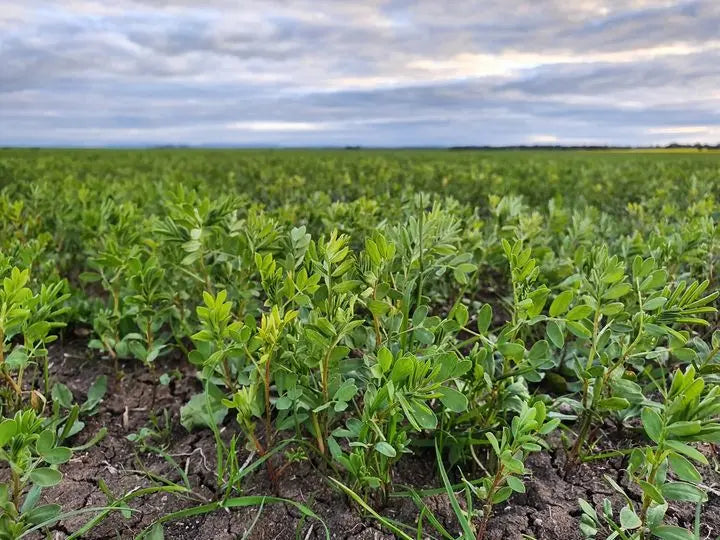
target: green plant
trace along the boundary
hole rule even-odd
[[[88,390],[85,402],[80,405],[75,403],[71,392],[66,385],[59,383],[54,384],[51,392],[52,404],[52,413],[49,419],[58,436],[58,440],[62,442],[77,434],[85,428],[85,422],[79,418],[96,414],[107,390],[107,377],[103,375],[97,378]],[[104,427],[101,436],[107,431]]]
[[[57,320],[66,310],[62,305],[69,295],[61,293],[64,285],[61,281],[50,285],[42,285],[39,292],[35,294],[27,286],[30,274],[28,270],[21,270],[14,267],[5,272],[0,293],[0,373],[6,384],[4,396],[7,409],[11,412],[21,409],[24,394],[30,394],[30,401],[33,406],[39,409],[46,398],[37,388],[39,386],[46,395],[50,392],[47,345],[57,338],[52,331],[65,325]],[[27,368],[32,365],[36,365],[42,363],[42,385],[37,385],[36,375],[29,380],[30,390],[24,390],[24,378]],[[16,338],[22,337],[22,343]]]
[[[42,489],[56,485],[61,481],[62,475],[57,469],[58,465],[68,462],[72,456],[72,448],[59,445],[57,437],[53,429],[46,428],[44,420],[32,410],[19,411],[11,418],[5,418],[0,421],[0,460],[8,465],[10,476],[10,482],[0,484],[0,502],[3,512],[0,518],[0,537],[10,539],[16,538],[37,524],[48,522],[60,515],[61,507],[56,504],[39,505]]]
[[[571,451],[571,458],[577,460],[583,457],[592,426],[610,414],[640,405],[644,399],[640,386],[629,376],[628,367],[643,371],[644,359],[655,358],[661,350],[683,358],[688,335],[672,327],[679,325],[708,325],[707,321],[697,316],[717,311],[710,304],[718,297],[717,291],[703,296],[709,282],[678,283],[674,286],[667,284],[667,271],[657,268],[654,259],[637,257],[632,262],[632,284],[626,280],[624,264],[617,256],[609,256],[605,248],[596,251],[589,261],[589,272],[571,280],[578,283],[581,301],[567,312],[575,294],[571,288],[557,296],[551,307],[551,315],[558,317],[552,334],[548,325],[548,337],[558,344],[562,342],[563,326],[576,335],[582,344],[573,362],[573,369],[582,386],[580,401],[571,402],[580,416],[580,430]]]
[[[668,540],[696,540],[699,536],[699,518],[702,504],[708,500],[702,484],[702,477],[693,462],[708,465],[707,458],[695,448],[694,443],[717,443],[720,439],[720,388],[716,386],[707,387],[702,378],[697,376],[694,367],[690,366],[685,371],[675,370],[669,389],[658,383],[658,390],[664,399],[661,403],[651,402],[642,409],[641,418],[645,433],[652,443],[646,447],[632,449],[627,470],[629,478],[643,492],[640,504],[636,503],[620,485],[606,475],[609,484],[627,501],[616,519],[610,500],[605,500],[600,515],[584,500],[579,501],[583,512],[581,528],[587,537],[595,537],[602,522],[611,530],[611,536],[626,540],[656,537]],[[663,522],[671,501],[685,501],[697,504],[697,517],[694,531]]]
[[[5,417],[34,410],[43,431],[54,432],[54,446],[67,448],[88,417],[100,409],[106,380],[98,379],[84,404],[76,403],[67,386],[52,383],[51,377],[76,368],[81,377],[96,357],[77,353],[78,339],[92,326],[91,346],[113,361],[120,378],[120,360],[137,359],[174,396],[176,380],[155,370],[159,357],[177,349],[197,368],[202,390],[181,407],[180,423],[188,429],[211,429],[216,445],[214,497],[193,492],[190,472],[173,458],[173,415],[156,411],[151,397],[146,426],[130,436],[136,448],[162,456],[172,473],[162,478],[135,457],[151,486],[119,495],[97,482],[108,503],[88,523],[70,534],[80,538],[113,511],[129,516],[142,496],[163,493],[200,505],[159,518],[144,534],[159,538],[163,522],[246,505],[267,509],[266,503],[287,501],[244,495],[249,472],[264,466],[277,489],[284,473],[304,461],[398,537],[492,535],[492,505],[523,485],[526,458],[541,442],[518,443],[525,435],[541,439],[540,425],[519,436],[514,432],[533,414],[563,425],[562,441],[574,463],[597,468],[608,456],[627,460],[630,500],[620,508],[586,510],[582,525],[616,537],[693,534],[670,528],[676,518],[687,524],[686,505],[665,513],[654,488],[670,506],[678,493],[697,505],[696,524],[715,502],[698,494],[706,483],[696,481],[703,460],[693,443],[716,442],[715,386],[720,382],[720,338],[717,307],[719,249],[717,157],[709,152],[668,156],[612,153],[379,151],[70,151],[0,150],[0,332],[0,399]],[[398,466],[413,453],[421,460],[434,445],[442,487],[422,490],[398,486]],[[412,497],[419,510],[411,527],[382,516],[379,503],[396,496]],[[463,530],[450,532],[422,497],[445,493]],[[61,515],[29,520],[11,500],[21,535],[36,534]],[[643,422],[650,441],[617,444],[635,438]],[[60,343],[50,345],[63,322],[69,326]],[[301,504],[299,529],[313,513]],[[42,457],[31,442],[29,464]],[[20,500],[34,492],[29,479]],[[133,377],[114,388],[130,389]],[[685,400],[700,388],[700,401]]]
[[[524,493],[526,489],[521,477],[527,472],[524,465],[525,459],[529,453],[540,451],[546,445],[541,437],[553,431],[561,422],[557,419],[547,419],[545,405],[541,402],[536,402],[532,407],[524,404],[519,414],[513,418],[509,428],[505,427],[499,440],[490,432],[486,435],[494,454],[496,462],[494,475],[484,478],[480,485],[471,487],[474,494],[484,502],[481,521],[476,534],[478,540],[484,540],[493,507],[509,498],[513,492]]]
[[[333,458],[346,470],[353,482],[351,488],[366,493],[370,490],[380,490],[382,498],[386,497],[391,486],[391,472],[393,464],[405,453],[409,453],[413,434],[436,429],[438,425],[437,413],[428,405],[431,400],[439,399],[443,407],[438,414],[442,414],[446,411],[460,413],[467,409],[467,400],[464,395],[450,385],[454,379],[463,375],[470,365],[466,360],[460,361],[452,352],[426,359],[422,359],[410,354],[394,356],[388,348],[381,348],[378,353],[372,380],[365,388],[361,413],[347,420],[345,427],[336,429],[328,440]],[[353,384],[338,389],[337,395],[352,396],[356,390]],[[346,438],[351,451],[344,452],[335,438]]]

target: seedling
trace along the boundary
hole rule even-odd
[[[19,409],[29,394],[29,403],[38,410],[42,407],[50,388],[47,354],[47,345],[56,339],[52,331],[65,325],[57,320],[66,310],[61,304],[70,296],[62,293],[63,283],[59,282],[50,286],[42,285],[39,293],[35,294],[27,286],[29,278],[29,271],[14,267],[5,274],[0,292],[0,373],[6,385],[5,402],[10,413]],[[29,391],[24,386],[24,377],[28,366],[42,364],[42,385],[36,385],[36,377],[31,377]],[[21,336],[22,342],[18,342]]]
[[[16,538],[35,525],[50,522],[60,514],[62,508],[56,504],[39,505],[42,489],[56,485],[62,480],[62,475],[57,469],[58,465],[68,462],[72,456],[71,448],[59,445],[54,431],[44,427],[44,420],[32,410],[17,412],[12,418],[5,418],[0,421],[0,461],[6,463],[9,469],[11,479],[9,484],[0,484],[0,501],[3,511],[0,521],[0,535],[10,538]]]

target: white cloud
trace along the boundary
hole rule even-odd
[[[439,79],[448,78],[452,79],[474,77],[509,76],[521,71],[551,65],[604,63],[621,64],[645,61],[670,56],[682,56],[720,50],[720,41],[713,41],[701,45],[677,43],[652,47],[622,50],[610,52],[598,53],[568,52],[569,53],[509,51],[496,54],[474,53],[461,53],[448,59],[422,59],[411,61],[408,67],[422,71]]]
[[[553,144],[559,141],[558,137],[554,135],[544,134],[533,135],[529,136],[527,140],[531,144]]]
[[[659,134],[664,135],[675,135],[704,134],[718,132],[720,128],[708,126],[665,126],[661,127],[655,127],[647,129],[646,132],[653,135]]]

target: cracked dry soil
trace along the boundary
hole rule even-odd
[[[118,383],[114,383],[110,363],[90,354],[81,340],[56,345],[50,352],[54,379],[66,383],[78,401],[83,400],[90,385],[100,374],[108,375],[108,392],[97,415],[85,419],[87,426],[72,443],[81,445],[103,426],[109,430],[107,436],[96,445],[75,455],[72,461],[62,467],[64,478],[61,484],[45,491],[45,500],[62,504],[65,511],[106,505],[107,501],[97,484],[101,478],[116,497],[153,484],[148,473],[179,481],[179,474],[162,458],[150,453],[142,453],[125,437],[147,425],[152,391],[151,377],[138,362],[123,365],[126,376]],[[594,462],[593,466],[582,466],[568,473],[564,450],[560,449],[533,455],[527,464],[531,474],[526,480],[527,492],[515,496],[495,510],[488,532],[488,539],[511,540],[527,538],[567,540],[580,538],[578,496],[599,505],[604,497],[620,502],[602,475],[608,475],[625,486],[623,459],[618,458]],[[377,540],[393,539],[394,535],[383,529],[373,520],[363,518],[357,507],[350,505],[346,497],[330,487],[321,473],[307,461],[287,467],[274,492],[264,469],[259,469],[246,478],[243,485],[243,495],[275,495],[307,504],[326,522],[332,539]],[[165,524],[165,537],[169,539],[207,539],[221,540],[241,538],[251,529],[247,538],[260,540],[317,539],[326,537],[322,525],[306,518],[293,506],[267,503],[259,514],[257,506],[219,511]],[[198,497],[210,501],[214,499],[214,440],[208,429],[189,433],[179,424],[179,408],[201,389],[193,367],[180,358],[164,358],[159,363],[158,372],[177,369],[183,377],[157,389],[156,410],[166,409],[170,412],[172,429],[166,450],[186,471],[193,490]],[[159,517],[199,503],[176,496],[158,493],[134,499],[129,504],[133,511],[128,518],[115,511],[86,535],[88,539],[132,538]],[[396,483],[421,489],[441,486],[433,456],[421,453],[400,461],[395,476]],[[419,512],[409,498],[391,498],[387,506],[379,510],[383,515],[414,526]],[[715,538],[720,532],[720,497],[715,491],[704,508],[701,538]],[[450,533],[460,533],[446,496],[437,495],[426,498],[426,502]],[[91,518],[92,514],[80,514],[63,521],[53,529],[53,538],[64,539]],[[691,505],[673,504],[669,511],[670,520],[684,527],[692,522],[695,509]],[[703,473],[706,484],[714,489],[720,488],[720,475],[707,468]],[[228,415],[224,423],[225,436],[234,430],[233,415]]]

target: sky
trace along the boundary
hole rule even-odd
[[[203,0],[0,0],[0,145],[125,146],[156,144],[296,146],[406,146],[574,144],[650,145],[671,143],[720,143],[720,1],[604,0],[427,0]]]

